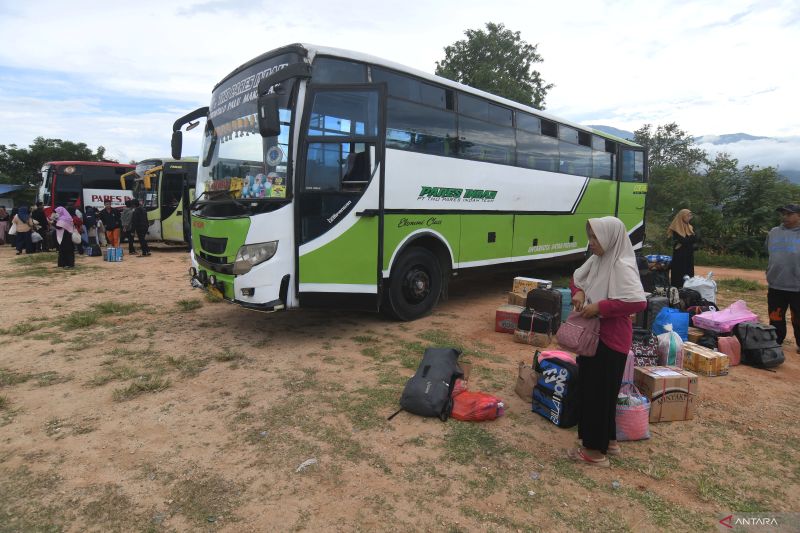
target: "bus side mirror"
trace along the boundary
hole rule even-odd
[[[280,134],[279,106],[278,103],[279,95],[274,93],[263,95],[258,97],[258,121],[259,131],[262,137],[274,137]]]
[[[181,159],[182,147],[182,133],[179,129],[178,131],[173,131],[171,141],[171,152],[173,159],[177,160]]]

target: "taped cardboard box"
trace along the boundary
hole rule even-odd
[[[651,401],[649,422],[654,423],[668,421],[690,420],[694,417],[695,401],[699,391],[699,381],[697,375],[679,367],[670,367],[651,366],[649,367],[634,367],[634,382],[639,391]]]
[[[547,289],[552,288],[552,281],[525,277],[515,277],[513,283],[512,292],[525,295],[532,290],[538,288],[542,288]]]
[[[517,327],[520,314],[524,311],[524,307],[516,305],[505,304],[498,307],[496,311],[495,322],[495,331],[506,333],[513,333]]]
[[[688,329],[688,340],[696,343],[704,334],[705,336],[705,331],[699,328],[694,327],[690,326]]]
[[[529,403],[532,403],[533,390],[537,381],[537,377],[533,368],[530,364],[520,361],[518,367],[518,379],[515,387],[515,391],[521,398]]]
[[[525,307],[527,304],[527,295],[525,294],[512,292],[508,292],[508,300],[507,304],[514,305]]]
[[[683,345],[684,356],[683,363],[684,368],[693,372],[710,377],[726,375],[729,373],[730,361],[728,355],[691,342],[685,342]]]

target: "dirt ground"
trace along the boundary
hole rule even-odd
[[[800,361],[792,338],[786,348],[786,363],[773,372],[738,366],[724,377],[702,378],[695,420],[651,425],[652,439],[622,444],[623,454],[608,470],[569,463],[563,456],[577,433],[552,426],[513,392],[519,360],[531,361],[533,349],[493,330],[494,311],[510,288],[513,274],[460,280],[451,285],[450,298],[429,317],[410,323],[389,322],[377,314],[314,310],[259,314],[222,302],[210,301],[187,283],[188,256],[185,250],[157,248],[149,258],[126,257],[120,264],[80,256],[74,272],[57,269],[52,254],[17,258],[7,245],[0,250],[3,303],[0,323],[0,531],[538,531],[712,531],[730,513],[800,511],[800,442],[797,401]],[[416,368],[425,346],[460,346],[474,367],[468,388],[500,395],[507,405],[507,416],[487,423],[442,422],[402,413],[389,422],[385,418],[396,410],[404,382]],[[763,273],[714,268],[717,280],[737,278],[758,282],[721,284],[719,299],[724,305],[742,297],[765,322],[766,298]],[[528,272],[536,277],[570,273]]]

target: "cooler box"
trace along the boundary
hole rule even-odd
[[[495,319],[495,331],[500,332],[513,334],[517,326],[519,316],[525,308],[517,305],[504,304],[497,308]]]
[[[653,423],[667,421],[691,420],[694,416],[695,398],[699,391],[699,384],[697,375],[684,369],[673,367],[652,366],[654,367],[634,367],[634,382],[639,391],[651,401],[649,422]]]
[[[554,290],[558,290],[561,294],[561,322],[564,323],[567,319],[572,308],[571,297],[571,292],[569,288],[558,288]]]

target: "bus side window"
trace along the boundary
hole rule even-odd
[[[622,151],[622,166],[621,181],[626,182],[644,182],[644,163],[643,152],[627,149]]]

